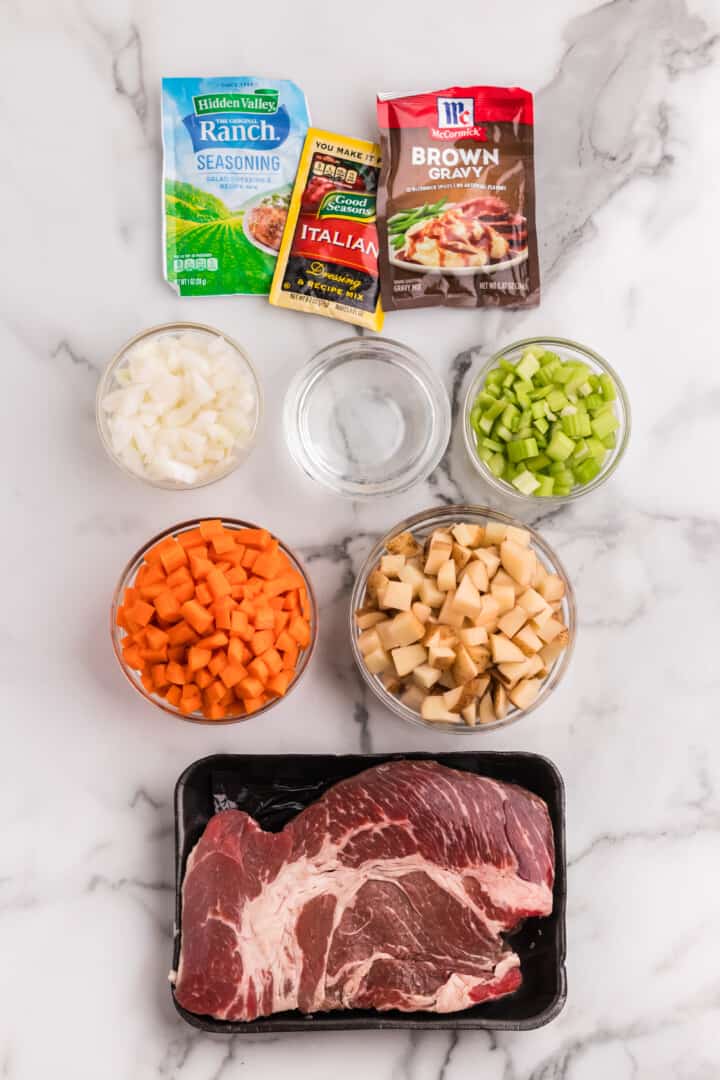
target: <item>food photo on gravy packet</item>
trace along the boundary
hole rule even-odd
[[[378,236],[376,222],[376,198],[380,161],[378,147],[374,143],[310,128],[303,149],[269,298],[271,304],[330,317],[375,330],[382,329],[383,315],[379,300]]]
[[[539,304],[540,284],[536,233],[532,94],[522,89],[478,86],[451,88],[408,95],[378,94],[377,108],[381,142],[382,167],[378,195],[378,223],[383,307],[388,310],[440,305],[464,307],[527,307]]]
[[[205,78],[166,78],[162,79],[163,199],[164,270],[167,281],[181,295],[268,294],[288,210],[291,190],[309,121],[307,102],[303,93],[292,81],[245,76]]]

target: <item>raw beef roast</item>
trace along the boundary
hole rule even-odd
[[[510,993],[522,983],[518,958],[501,937],[523,918],[551,913],[554,870],[553,832],[545,803],[524,789],[424,761],[399,761],[380,765],[335,785],[276,834],[266,832],[246,813],[229,809],[214,816],[188,859],[182,898],[181,956],[176,979],[176,1001],[192,1012],[232,1020],[246,1020],[296,1008],[306,1013],[345,1008],[454,1011]]]

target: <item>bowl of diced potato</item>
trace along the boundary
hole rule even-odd
[[[544,703],[567,671],[575,638],[575,603],[571,584],[557,555],[534,529],[492,509],[463,505],[427,509],[402,522],[373,547],[356,581],[351,601],[351,642],[354,657],[365,683],[390,710],[412,723],[451,733],[493,730],[520,719]]]

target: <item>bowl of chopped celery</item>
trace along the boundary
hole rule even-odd
[[[471,462],[495,490],[520,499],[544,498],[559,501],[576,499],[599,487],[616,469],[624,453],[630,433],[630,405],[621,380],[608,362],[588,347],[567,339],[546,337],[521,340],[495,353],[477,373],[468,388],[464,410],[464,438]]]

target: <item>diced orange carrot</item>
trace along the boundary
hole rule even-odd
[[[190,625],[186,621],[182,620],[171,627],[167,632],[168,640],[172,646],[188,644],[194,644],[197,640],[197,635]]]
[[[203,706],[203,713],[206,719],[211,720],[222,720],[226,718],[226,709],[221,705],[216,703],[209,706]]]
[[[233,534],[227,530],[212,537],[212,547],[216,555],[222,555],[235,547],[235,540]]]
[[[241,584],[247,581],[247,574],[245,570],[242,566],[235,566],[226,572],[227,579],[232,585]]]
[[[292,570],[284,573],[265,583],[264,590],[265,594],[270,597],[276,596],[294,589],[299,589],[304,587],[304,578],[296,571]]]
[[[205,581],[200,583],[195,586],[195,597],[204,607],[208,607],[212,602],[212,595]]]
[[[234,545],[232,549],[223,553],[223,560],[229,563],[233,567],[237,567],[241,565],[245,550],[244,545]]]
[[[268,598],[268,604],[275,612],[284,610],[284,598],[281,596],[274,597]]]
[[[179,619],[181,615],[180,603],[175,594],[169,589],[167,589],[157,597],[154,604],[155,609],[159,617],[164,620],[169,622],[173,622]]]
[[[203,539],[201,532],[199,528],[195,528],[180,533],[177,537],[177,541],[183,548],[187,549],[202,545]]]
[[[142,599],[154,604],[155,599],[164,591],[166,590],[167,586],[165,582],[159,582],[151,585],[144,585],[139,589],[139,593]]]
[[[161,562],[161,556],[164,552],[172,547],[176,542],[173,537],[166,537],[145,554],[144,559],[147,564],[153,564]]]
[[[233,599],[237,601],[241,600],[244,596],[245,585],[241,583],[233,585],[230,594]]]
[[[300,609],[303,616],[309,622],[311,618],[311,606],[306,587],[304,586],[299,590],[300,604]]]
[[[210,672],[215,676],[219,676],[228,662],[226,653],[222,650],[218,650],[213,655],[207,666]]]
[[[212,605],[212,610],[215,620],[215,624],[218,629],[231,630],[231,615],[234,604],[230,596],[222,596]]]
[[[249,650],[238,637],[231,638],[227,648],[227,653],[229,662],[238,665],[244,665],[250,657]]]
[[[221,706],[227,710],[235,705],[236,698],[232,688],[228,688],[225,693],[218,703]]]
[[[146,587],[165,582],[166,578],[162,565],[159,562],[155,564],[144,564],[142,568],[143,574],[141,579],[139,573],[136,579],[137,584],[141,584]]]
[[[147,626],[155,613],[154,606],[142,600],[138,600],[126,613],[127,617],[132,621],[141,626]]]
[[[144,662],[138,646],[133,643],[131,646],[124,650],[123,654],[126,664],[132,668],[137,669],[141,669]]]
[[[267,697],[263,694],[253,698],[243,698],[243,704],[245,711],[248,715],[257,711],[263,707],[267,702]]]
[[[195,672],[202,668],[206,667],[212,659],[212,653],[211,649],[203,648],[197,645],[190,647],[187,654],[188,664],[191,672]]]
[[[225,647],[228,643],[228,635],[223,631],[215,631],[214,633],[197,641],[197,645],[202,648],[213,650]]]
[[[275,552],[267,551],[263,551],[257,557],[253,565],[253,573],[264,579],[271,579],[276,578],[280,571],[280,562]]]
[[[193,598],[195,594],[195,587],[191,579],[176,586],[172,590],[181,604]]]
[[[207,585],[212,595],[213,599],[217,600],[224,596],[229,596],[232,587],[231,584],[222,572],[218,568],[214,568],[207,576]]]
[[[123,606],[127,609],[131,608],[139,599],[139,590],[133,587],[129,587],[125,589],[123,601]]]
[[[146,647],[140,649],[140,654],[145,664],[153,664],[162,663],[167,660],[168,650],[167,644],[165,644],[157,649]]]
[[[303,617],[298,615],[291,619],[288,629],[288,633],[298,644],[302,648],[306,648],[310,642],[310,628],[307,622]]]
[[[211,541],[213,537],[224,532],[224,527],[220,519],[213,519],[209,520],[200,521],[199,530],[203,540],[207,541]]]
[[[248,528],[235,531],[234,537],[236,543],[263,550],[267,548],[272,541],[272,535],[266,530],[261,528],[259,529]]]
[[[141,674],[141,683],[146,691],[150,694],[155,693],[155,685],[152,676],[149,672],[145,671]]]
[[[271,674],[278,674],[283,668],[283,660],[279,652],[275,648],[270,648],[258,658],[265,663]]]
[[[283,653],[283,668],[286,670],[291,670],[296,667],[299,655],[299,648],[296,644],[293,649],[287,650]]]
[[[275,612],[269,606],[257,608],[254,620],[254,625],[257,630],[270,630],[274,629],[275,623]]]
[[[254,632],[250,624],[247,613],[241,608],[231,611],[231,631],[245,641],[250,641]]]
[[[240,665],[227,663],[220,673],[220,678],[226,687],[230,688],[234,686],[247,676],[248,673],[246,669]]]
[[[248,570],[251,570],[259,554],[258,550],[251,547],[247,547],[245,552],[241,561],[241,565]]]
[[[297,646],[296,643],[287,631],[283,630],[278,635],[274,646],[280,651],[285,652]]]
[[[147,625],[145,633],[147,645],[152,648],[159,648],[168,643],[169,637],[167,632],[154,625]]]
[[[263,683],[255,677],[249,676],[239,682],[239,686],[243,699],[251,698],[260,696],[263,692]]]
[[[191,599],[182,604],[181,611],[186,620],[195,631],[201,635],[206,634],[213,624],[213,615],[195,599]]]
[[[279,696],[283,696],[294,679],[295,673],[293,670],[284,670],[271,676],[266,685],[268,690]]]
[[[248,664],[247,669],[248,673],[265,685],[270,675],[269,667],[258,657],[256,657]]]
[[[190,555],[190,571],[193,577],[197,581],[206,578],[208,574],[213,568],[213,564],[208,558],[202,558],[192,553]]]
[[[185,645],[177,645],[168,647],[168,661],[173,661],[179,663],[183,661],[186,653],[186,649]]]
[[[185,681],[185,677],[184,670],[181,664],[175,661],[168,661],[166,669],[166,676],[169,682],[179,685],[183,685]]]
[[[178,542],[173,540],[172,545],[168,545],[161,553],[160,558],[166,573],[169,575],[180,567],[186,565],[188,560],[185,550]]]
[[[216,703],[224,696],[226,689],[223,683],[218,678],[208,686],[204,692],[204,697],[208,704]]]
[[[192,578],[187,565],[182,565],[167,576],[167,586],[173,589],[187,582],[192,582]]]
[[[255,656],[258,656],[264,652],[273,645],[273,635],[271,631],[267,630],[262,630],[254,633],[250,644],[251,649]]]
[[[198,688],[192,684],[187,684],[182,690],[179,708],[184,714],[188,715],[202,707],[202,701],[201,694]]]
[[[155,687],[159,689],[168,685],[168,681],[166,671],[166,665],[163,663],[158,663],[152,667],[151,671]]]
[[[181,691],[180,686],[174,685],[167,691],[166,698],[167,702],[176,708],[179,706],[181,697]]]
[[[195,672],[194,676],[194,680],[197,686],[202,690],[203,690],[212,683],[213,677],[206,667]]]
[[[253,577],[245,585],[245,596],[251,599],[261,596],[263,589],[263,584],[261,579]]]
[[[289,613],[285,611],[274,611],[274,630],[277,635],[281,634],[285,629],[289,621]]]

